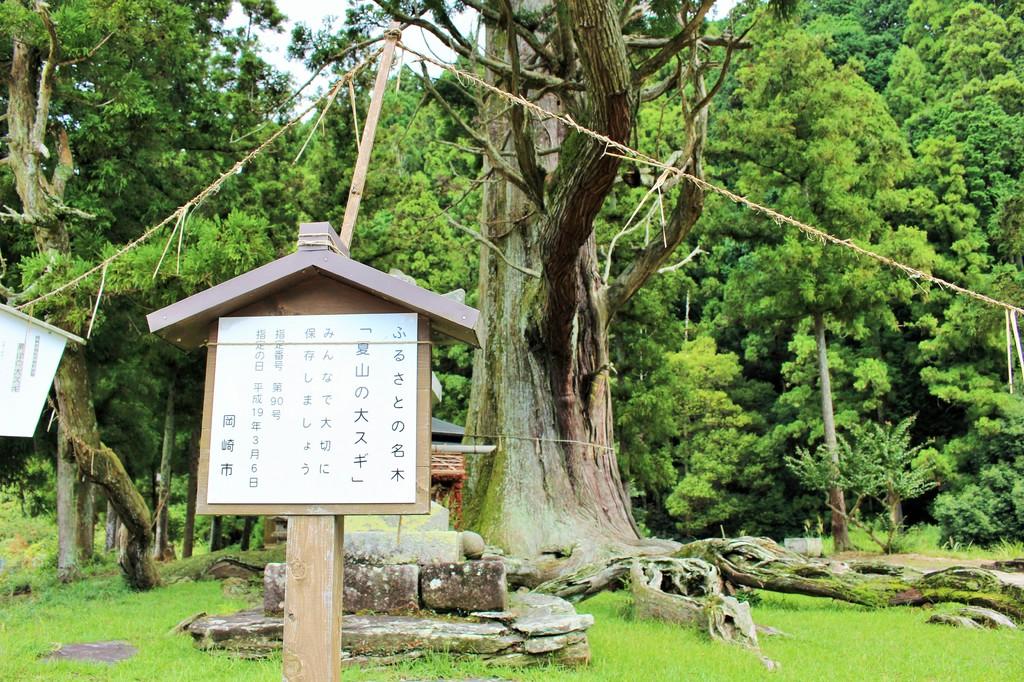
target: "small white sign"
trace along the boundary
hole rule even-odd
[[[346,504],[415,502],[417,450],[417,315],[413,313],[383,314],[315,315],[220,318],[218,331],[207,493],[208,504]]]
[[[0,436],[31,437],[35,430],[66,343],[67,337],[44,324],[5,306],[0,306]]]

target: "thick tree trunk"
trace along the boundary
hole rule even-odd
[[[826,447],[831,453],[833,465],[838,467],[839,459],[829,367],[828,362],[824,319],[821,313],[814,315],[814,321],[821,392],[821,403]],[[844,492],[839,487],[833,487],[828,490],[829,503],[832,510],[831,519],[831,528],[836,551],[846,551],[854,548],[849,537]]]
[[[175,386],[173,378],[168,388],[166,404],[162,448],[159,473],[157,479],[157,505],[156,540],[154,544],[154,557],[161,561],[170,554],[170,545],[168,535],[169,517],[168,506],[170,502],[171,467],[174,446],[175,432],[175,415],[174,410]]]
[[[540,341],[546,333],[537,317],[536,300],[544,295],[542,282],[506,267],[493,254],[482,253],[481,308],[488,336],[475,358],[468,432],[491,436],[498,447],[493,454],[479,460],[473,473],[467,524],[515,555],[530,556],[549,550],[565,551],[575,545],[636,543],[638,536],[613,449],[606,329],[594,295],[594,244],[585,245],[581,273],[590,285],[574,294],[582,299],[574,325],[577,333],[557,350]],[[504,236],[489,235],[501,243],[507,257],[528,267],[534,261],[538,245],[530,237],[532,224],[526,222]],[[516,215],[517,207],[502,208],[505,198],[499,190],[486,195],[489,216]],[[572,360],[569,367],[562,364],[564,358]]]
[[[95,486],[83,476],[78,476],[75,484],[76,490],[75,494],[76,508],[76,542],[80,560],[84,562],[92,559],[95,548]]]
[[[78,468],[73,459],[67,439],[62,428],[58,427],[58,442],[56,464],[56,497],[58,538],[57,577],[62,582],[69,582],[78,577],[77,518],[77,506],[75,496],[77,489]]]
[[[189,467],[186,512],[183,535],[182,558],[190,558],[193,553],[195,521],[196,515],[197,489],[198,478],[200,426],[197,424],[193,430],[189,445]]]
[[[592,233],[564,267],[564,275],[557,283],[508,267],[496,254],[482,249],[480,268],[480,304],[485,345],[475,356],[468,433],[488,436],[498,445],[496,452],[472,464],[466,524],[515,555],[532,556],[549,550],[564,553],[575,547],[587,554],[598,547],[636,544],[639,538],[614,452],[608,377],[607,311],[601,298],[595,242]],[[520,187],[495,175],[485,184],[482,232],[503,250],[505,257],[525,270],[540,271],[553,250],[551,218],[542,217]],[[486,134],[497,148],[513,149],[509,119],[498,113],[507,103],[490,100]],[[550,121],[527,131],[545,146],[560,146],[566,133]],[[487,38],[488,52],[502,59],[507,55],[506,31],[490,26]],[[551,197],[546,216],[562,215],[566,209]],[[554,154],[542,158],[543,171],[551,173],[559,160]],[[595,186],[592,200],[600,204],[607,189]],[[537,10],[535,3],[514,3],[516,9]],[[554,108],[558,102],[552,98],[543,105]],[[550,305],[558,298],[558,311]]]
[[[711,65],[698,41],[711,0],[686,6],[679,15],[681,31],[662,47],[641,57],[628,51],[620,5],[603,0],[514,0],[484,7],[486,78],[500,89],[529,98],[547,110],[566,114],[598,136],[586,135],[555,119],[538,120],[522,105],[485,93],[476,129],[463,124],[485,153],[485,177],[480,229],[487,247],[480,260],[480,304],[483,348],[476,353],[467,433],[494,441],[498,450],[469,464],[467,523],[491,541],[520,556],[573,553],[564,570],[608,551],[665,551],[666,545],[640,540],[615,455],[609,382],[608,327],[614,316],[686,238],[703,209],[703,192],[694,184],[683,181],[660,236],[632,252],[616,269],[598,267],[594,223],[616,180],[621,162],[613,147],[631,140],[641,100],[675,90],[685,92],[679,168],[699,179],[708,105],[722,80],[709,92],[703,80]],[[450,33],[453,48],[471,58],[467,40],[442,19],[440,26],[426,26],[432,33]],[[671,63],[685,50],[686,72],[669,73]],[[425,21],[389,7],[401,21],[423,25]],[[658,181],[662,194],[674,190],[668,173]],[[444,108],[451,107],[426,79],[424,84]],[[525,16],[548,16],[540,27],[528,25]],[[726,73],[730,54],[713,66]]]

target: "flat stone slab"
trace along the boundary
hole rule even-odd
[[[463,618],[373,615],[344,615],[342,627],[343,665],[387,664],[417,659],[432,653],[442,653],[505,665],[522,666],[553,663],[573,666],[589,663],[590,654],[585,630],[594,621],[590,615],[571,617],[575,612],[571,604],[555,597],[544,596],[542,609],[535,611],[520,601],[518,614],[508,625],[499,620]],[[253,610],[228,615],[200,618],[187,627],[197,647],[208,650],[226,650],[241,657],[258,658],[280,650],[283,634],[283,619]],[[580,626],[577,630],[568,629],[570,625]],[[551,610],[560,611],[552,616]]]
[[[424,564],[444,562],[458,562],[462,557],[462,546],[459,532],[438,530],[417,532],[409,532],[404,527],[400,534],[394,530],[380,531],[359,531],[345,534],[345,564],[354,563],[377,564]]]
[[[570,602],[555,596],[528,592],[526,593],[514,593],[511,597],[509,610],[517,617],[510,625],[513,629],[529,637],[547,637],[586,630],[595,623],[591,614],[578,614]]]
[[[63,660],[93,662],[111,664],[128,659],[136,655],[139,650],[125,641],[102,641],[104,642],[81,643],[64,645],[46,656],[47,660]]]

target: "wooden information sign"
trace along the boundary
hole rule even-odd
[[[477,345],[477,310],[351,260],[333,228],[327,222],[301,225],[298,251],[148,315],[149,328],[183,349],[208,347],[197,508],[204,514],[289,515],[285,617],[284,680],[337,680],[340,672],[344,514],[421,514],[429,512],[431,342],[446,338]]]

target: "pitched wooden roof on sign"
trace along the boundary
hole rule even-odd
[[[147,316],[150,331],[157,333],[181,348],[188,349],[199,347],[206,341],[210,323],[216,319],[296,284],[314,274],[320,274],[430,318],[435,332],[479,347],[476,325],[478,317],[477,310],[351,259],[330,223],[302,223],[299,233],[299,247],[296,252],[245,273],[152,313]]]

